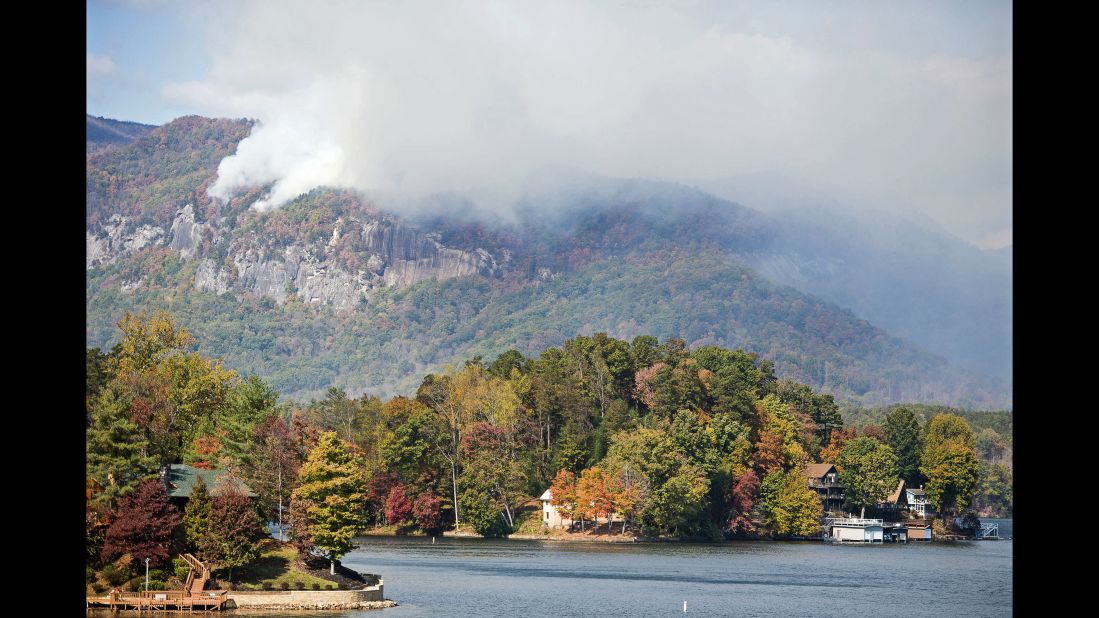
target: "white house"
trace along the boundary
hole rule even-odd
[[[906,496],[909,510],[917,515],[921,517],[925,517],[933,511],[927,504],[925,492],[922,487],[917,489],[911,488],[906,488]]]
[[[550,489],[548,489],[538,498],[542,503],[542,522],[543,526],[551,529],[560,528],[568,528],[571,524],[571,520],[567,518],[562,517],[555,506],[551,504],[552,496]]]

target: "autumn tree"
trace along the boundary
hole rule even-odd
[[[582,471],[576,487],[578,507],[582,518],[589,517],[595,522],[600,518],[609,518],[613,512],[614,506],[612,481],[610,475],[600,467],[596,466]]]
[[[242,474],[257,495],[257,504],[262,515],[278,523],[279,539],[283,540],[283,521],[289,498],[297,483],[300,466],[305,457],[290,427],[279,412],[273,411],[253,429],[253,455],[248,459]]]
[[[366,505],[365,481],[362,477],[360,462],[356,460],[347,444],[340,439],[335,432],[324,432],[320,437],[316,447],[311,451],[299,474],[299,485],[292,495],[292,502],[298,502],[300,511],[307,523],[307,531],[313,545],[323,551],[330,561],[330,572],[335,574],[335,561],[355,547],[353,539],[362,524],[363,512]]]
[[[386,500],[386,518],[392,524],[399,524],[404,523],[410,520],[412,514],[413,506],[407,495],[405,486],[399,483],[391,488]]]
[[[441,530],[443,523],[443,504],[441,499],[433,490],[428,489],[418,496],[412,506],[412,514],[418,526],[426,533],[434,536]]]
[[[214,489],[209,516],[209,531],[200,546],[204,559],[211,560],[220,569],[228,569],[228,580],[232,581],[232,569],[246,565],[258,558],[260,553],[260,541],[266,537],[266,533],[251,500],[238,484],[228,479],[226,483],[220,484]]]
[[[896,471],[896,458],[889,446],[872,437],[862,436],[848,442],[845,446],[839,460],[842,470],[839,474],[839,480],[844,489],[847,502],[861,509],[860,517],[865,516],[865,507],[880,504],[894,491],[898,483]]]
[[[627,463],[613,470],[611,488],[610,492],[613,510],[622,516],[622,533],[625,534],[627,521],[636,517],[639,512],[643,510],[649,498],[650,492],[647,479]]]
[[[798,469],[781,475],[781,482],[768,511],[768,522],[773,533],[779,535],[811,536],[820,532],[820,520],[822,512],[822,506],[818,496],[806,483],[804,475]]]
[[[749,518],[751,512],[754,505],[754,499],[761,481],[754,471],[748,470],[737,478],[729,495],[729,520],[727,526],[728,531],[734,534],[739,534],[752,532],[754,528]]]
[[[106,532],[101,557],[106,562],[124,554],[130,554],[140,561],[149,558],[151,566],[158,567],[166,563],[170,554],[174,531],[181,522],[181,517],[175,506],[171,504],[163,485],[158,479],[148,479],[138,484],[134,490],[121,499],[114,518]]]
[[[449,464],[454,504],[455,524],[459,522],[458,478],[462,463],[462,437],[475,422],[486,421],[495,426],[503,426],[513,422],[513,417],[520,402],[506,382],[485,373],[482,366],[478,364],[469,364],[460,371],[440,376],[428,375],[417,392],[417,398],[434,412],[444,435],[434,441],[440,454]]]
[[[572,471],[563,468],[557,474],[550,486],[551,503],[562,517],[574,521],[580,517],[580,510],[579,501],[577,496],[576,477]]]
[[[185,449],[190,448],[199,428],[224,412],[229,392],[238,380],[236,373],[223,368],[220,361],[212,360],[187,350],[195,341],[185,328],[176,326],[170,314],[158,312],[153,314],[125,314],[118,324],[123,334],[118,348],[112,385],[121,395],[115,398],[128,404],[130,420],[141,429],[147,455],[154,456],[166,483],[168,467],[182,458]]]

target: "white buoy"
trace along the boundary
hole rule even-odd
[[[433,535],[432,539],[432,543],[435,544],[435,538]]]
[[[687,611],[687,601],[685,600],[683,604],[683,612],[686,613]]]

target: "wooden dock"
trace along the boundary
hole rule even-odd
[[[101,607],[116,610],[125,609],[175,611],[192,613],[196,610],[205,612],[223,610],[226,603],[228,591],[206,591],[194,595],[185,591],[163,591],[151,590],[129,593],[114,593],[100,597],[87,597],[87,608]]]
[[[182,558],[187,562],[190,568],[185,584],[185,590],[153,590],[133,592],[122,592],[112,591],[108,596],[87,597],[87,607],[105,607],[115,610],[124,609],[174,611],[193,613],[197,609],[201,611],[221,611],[228,600],[228,591],[223,590],[211,591],[204,590],[205,584],[210,578],[210,569],[191,554],[183,554]]]

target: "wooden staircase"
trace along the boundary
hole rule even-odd
[[[185,592],[193,596],[200,595],[211,575],[209,568],[195,557],[188,553],[181,556],[190,568],[184,587]]]

